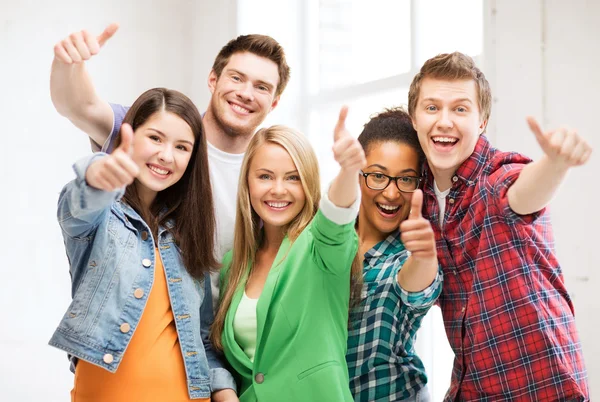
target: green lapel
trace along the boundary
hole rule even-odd
[[[240,363],[241,367],[239,367],[231,362],[233,368],[240,373],[243,377],[252,378],[253,364],[249,358],[236,341],[233,328],[233,319],[238,308],[244,291],[247,278],[247,275],[241,282],[232,299],[230,307],[226,316],[224,330],[224,340],[230,347],[230,349],[236,361]]]
[[[288,254],[290,247],[290,242],[287,235],[283,240],[279,248],[278,252],[270,270],[262,292],[257,303],[257,346],[254,361],[257,362],[262,354],[263,346],[261,343],[270,306],[271,306],[271,299],[281,271],[282,261]]]

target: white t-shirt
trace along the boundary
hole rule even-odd
[[[443,228],[444,219],[446,203],[446,198],[450,192],[451,189],[449,187],[446,191],[442,192],[438,189],[437,183],[434,180],[434,189],[438,203],[439,207],[439,222],[440,228]]]
[[[237,192],[240,172],[244,154],[232,154],[224,152],[218,149],[211,144],[207,142],[207,148],[211,182],[213,194],[213,198],[215,210],[216,230],[216,244],[215,251],[217,259],[220,262],[225,253],[233,248],[233,240],[236,214]],[[219,292],[219,273],[216,272],[211,275],[211,279],[213,302],[213,307],[215,311],[218,304]]]
[[[257,338],[257,315],[256,311],[257,305],[259,299],[253,299],[248,297],[245,291],[244,291],[233,320],[233,327],[235,339],[240,346],[253,363],[256,350]]]

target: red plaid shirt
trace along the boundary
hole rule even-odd
[[[491,147],[485,136],[481,136],[472,155],[460,167],[452,179],[453,185],[447,198],[443,231],[439,226],[439,208],[433,187],[433,176],[429,167],[425,168],[424,214],[432,223],[436,235],[438,255],[444,274],[444,285],[439,301],[443,314],[447,336],[455,355],[452,379],[445,401],[463,400],[472,401],[589,401],[589,392],[580,341],[575,326],[573,305],[565,287],[562,272],[555,255],[552,231],[547,210],[522,217],[513,212],[508,204],[507,191],[530,159],[515,153],[503,153]]]

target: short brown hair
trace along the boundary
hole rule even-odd
[[[409,90],[409,102],[408,104],[409,114],[414,117],[414,113],[419,96],[421,83],[424,78],[429,77],[439,79],[459,80],[466,79],[472,79],[476,82],[479,92],[479,107],[483,120],[487,121],[491,113],[491,90],[488,82],[483,73],[475,64],[471,57],[459,52],[455,52],[448,54],[440,54],[426,61],[423,65],[418,74],[414,77]]]
[[[231,56],[236,53],[248,52],[260,57],[266,58],[272,61],[277,65],[279,74],[279,82],[276,89],[275,96],[281,95],[288,83],[290,76],[290,68],[286,61],[285,53],[282,46],[273,38],[265,35],[252,34],[250,35],[242,35],[228,42],[220,51],[216,57],[212,68],[218,79],[229,61]]]

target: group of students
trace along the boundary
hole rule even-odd
[[[587,379],[571,301],[554,250],[547,205],[570,167],[585,164],[592,149],[576,132],[563,129],[544,133],[532,118],[528,122],[545,155],[537,161],[493,148],[484,135],[491,108],[491,92],[487,81],[470,57],[457,52],[439,55],[425,62],[410,86],[408,110],[392,107],[372,117],[356,140],[344,126],[348,110],[343,107],[333,133],[333,153],[340,172],[321,195],[318,160],[306,136],[284,125],[256,129],[277,105],[291,75],[282,47],[270,36],[241,35],[221,48],[207,80],[212,97],[203,116],[183,93],[158,87],[144,92],[129,108],[105,102],[97,95],[84,65],[118,29],[112,24],[98,38],[85,31],[74,33],[56,45],[51,77],[51,95],[56,109],[89,135],[96,152],[74,164],[76,178],[64,187],[58,201],[58,217],[70,265],[73,300],[49,343],[69,353],[75,377],[71,401],[430,401],[425,370],[413,347],[422,319],[435,302],[442,308],[447,336],[456,357],[446,401],[589,401]]]

